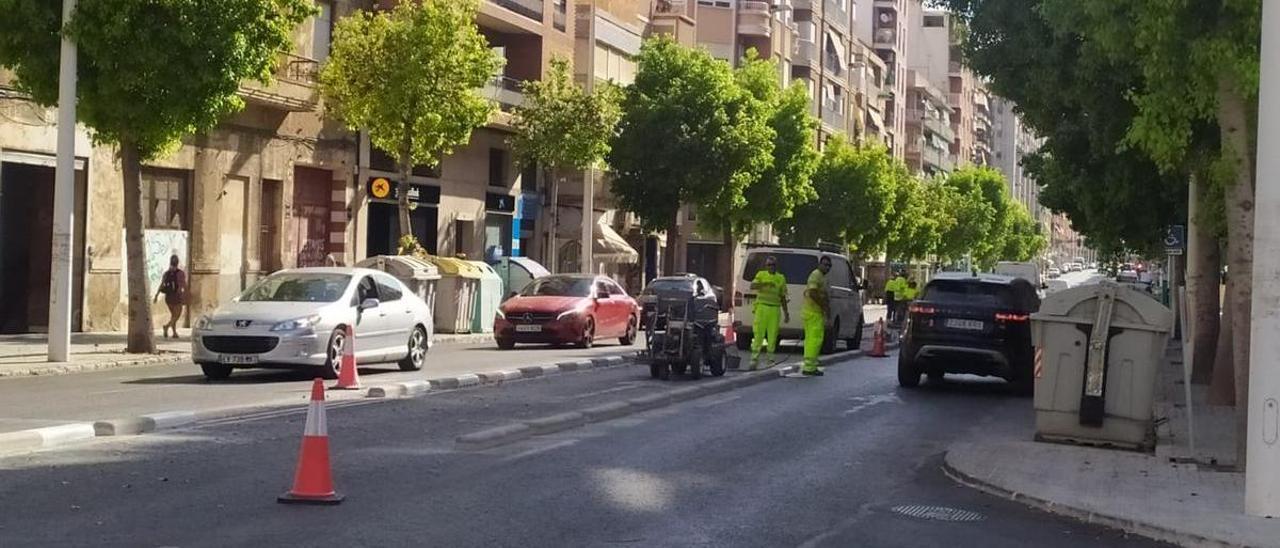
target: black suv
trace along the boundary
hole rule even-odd
[[[1019,392],[1030,393],[1033,387],[1034,351],[1031,340],[1029,315],[1039,310],[1040,302],[1035,286],[1021,278],[984,274],[976,275],[944,273],[928,282],[921,298],[910,305],[899,354],[898,375],[900,386],[918,387],[922,373],[932,380],[940,380],[946,373],[969,374],[1001,377],[1013,383]]]

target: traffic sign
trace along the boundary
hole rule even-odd
[[[1171,225],[1167,228],[1164,240],[1164,244],[1167,255],[1183,255],[1186,245],[1186,225]]]

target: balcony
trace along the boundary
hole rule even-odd
[[[772,18],[769,3],[764,1],[747,0],[739,3],[737,19],[737,33],[745,35],[768,37],[772,35]]]
[[[844,113],[825,106],[820,109],[821,114],[820,117],[822,123],[840,132],[846,131],[847,123],[847,119]]]
[[[499,6],[540,23],[543,23],[544,6],[542,0],[488,0],[489,2]]]
[[[849,30],[850,15],[846,8],[842,8],[838,0],[824,0],[824,20],[840,31],[847,34]]]
[[[250,80],[241,84],[239,94],[251,103],[292,112],[306,112],[315,110],[319,101],[319,94],[316,84],[319,71],[319,63],[315,60],[291,54],[283,54],[278,60],[272,83],[267,85]]]
[[[878,46],[884,46],[892,48],[896,48],[897,44],[897,33],[896,29],[890,28],[879,28],[874,33],[874,43]]]
[[[811,40],[797,39],[794,45],[792,59],[793,66],[813,67],[817,65],[817,48],[815,43]]]
[[[483,89],[483,95],[487,98],[496,102],[502,112],[510,112],[515,108],[523,105],[525,98],[522,91],[523,82],[512,78],[504,77],[496,77],[486,84]]]
[[[814,11],[814,4],[818,3],[818,0],[792,0],[792,9],[798,11],[804,10],[805,11]]]
[[[963,64],[957,61],[949,61],[948,66],[949,74],[956,75],[960,75],[963,71]]]
[[[829,52],[824,54],[823,59],[823,69],[832,75],[838,77],[843,77],[847,69],[838,55]]]
[[[963,94],[959,93],[948,93],[948,105],[953,108],[963,108],[964,104],[963,99]]]

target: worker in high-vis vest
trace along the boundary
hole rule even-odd
[[[757,272],[751,283],[751,289],[756,292],[756,298],[753,304],[753,339],[751,345],[752,356],[749,371],[758,369],[761,349],[767,344],[767,358],[766,369],[776,364],[775,356],[781,319],[789,322],[789,315],[787,297],[787,279],[777,271],[777,261],[775,257],[769,256],[765,258],[764,269]]]
[[[895,298],[894,306],[890,313],[890,324],[900,324],[906,320],[906,304],[908,299],[904,298],[908,288],[908,281],[903,271],[899,271],[892,281]]]
[[[832,267],[832,262],[829,256],[823,256],[819,259],[818,266],[809,276],[806,286],[802,311],[802,318],[804,330],[804,357],[801,373],[806,376],[820,376],[824,374],[818,367],[818,359],[825,334],[826,319],[830,316],[829,289],[826,275]]]

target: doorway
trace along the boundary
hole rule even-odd
[[[332,197],[332,173],[328,170],[297,166],[294,169],[294,190],[293,213],[296,261],[296,267],[324,266],[326,257],[329,252],[329,237],[330,205]]]
[[[55,173],[53,157],[31,155],[37,162],[0,162],[0,333],[48,332],[50,279]],[[73,331],[81,331],[82,313],[84,258],[84,224],[86,177],[83,169],[78,169],[75,176],[73,244],[71,327]]]

